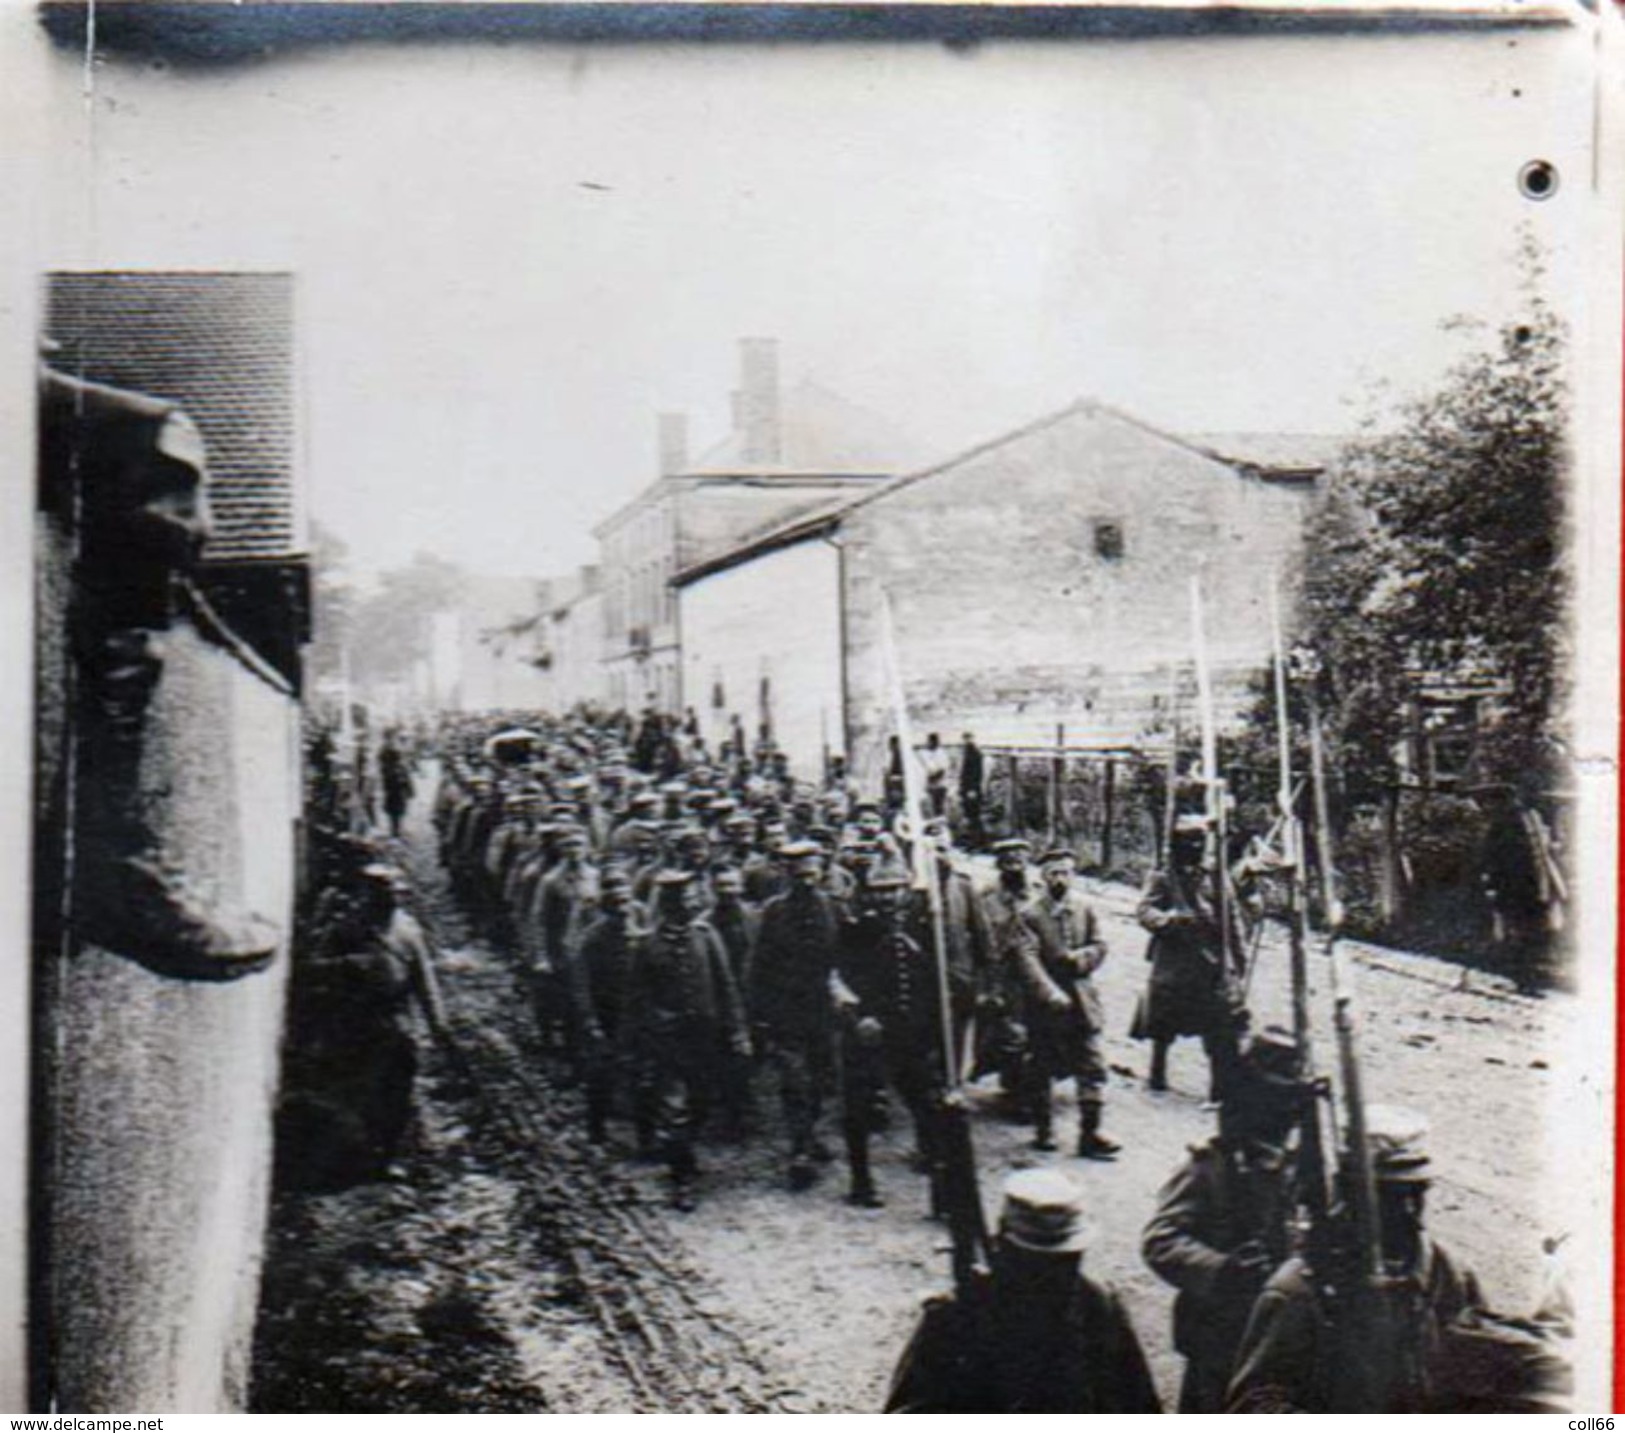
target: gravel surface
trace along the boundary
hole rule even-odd
[[[808,1192],[785,1187],[776,1096],[765,1073],[758,1085],[759,1134],[749,1144],[704,1147],[701,1207],[686,1215],[666,1211],[660,1171],[633,1163],[625,1145],[599,1152],[581,1140],[578,1102],[533,1048],[527,1010],[508,958],[472,938],[449,902],[420,817],[402,848],[433,935],[456,1048],[431,1059],[421,1081],[421,1138],[390,1181],[320,1196],[278,1197],[258,1338],[255,1407],[265,1411],[875,1410],[922,1299],[949,1282],[945,1231],[925,1218],[924,1178],[909,1170],[906,1116],[876,1142],[876,1175],[888,1205],[866,1212],[847,1207],[839,1162]],[[1477,1271],[1493,1304],[1518,1313],[1534,1303],[1545,1214],[1541,1199],[1542,1117],[1574,1014],[1571,995],[1524,999],[1499,979],[1430,959],[1349,944],[1344,963],[1363,1023],[1361,1043],[1368,1100],[1412,1105],[1431,1116],[1436,1180],[1428,1207],[1433,1233]],[[991,1090],[973,1089],[974,1135],[989,1215],[1005,1173],[1040,1162],[1067,1167],[1086,1189],[1100,1236],[1086,1263],[1123,1293],[1167,1404],[1174,1403],[1181,1363],[1168,1344],[1171,1292],[1141,1265],[1137,1243],[1162,1181],[1213,1126],[1201,1103],[1207,1072],[1197,1041],[1175,1046],[1169,1093],[1152,1096],[1142,1082],[1147,1050],[1125,1034],[1146,967],[1130,889],[1091,884],[1111,954],[1099,979],[1108,1019],[1106,1131],[1126,1146],[1114,1165],[1067,1157],[1074,1125],[1069,1086],[1057,1087],[1059,1154],[1031,1152],[1028,1131],[998,1119]],[[1256,1023],[1289,1018],[1285,941],[1265,940],[1250,997]],[[1319,1060],[1331,1060],[1327,991],[1315,989]],[[839,1144],[830,1109],[825,1137]]]

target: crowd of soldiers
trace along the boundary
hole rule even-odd
[[[769,742],[750,750],[738,729],[713,753],[689,725],[655,715],[532,720],[497,731],[490,719],[449,718],[418,742],[390,736],[376,755],[385,819],[398,834],[421,756],[438,761],[432,819],[454,894],[478,930],[516,963],[541,1043],[580,1090],[588,1137],[608,1144],[612,1123],[628,1121],[639,1157],[663,1163],[674,1208],[695,1207],[702,1131],[739,1141],[769,1126],[767,1091],[777,1095],[787,1187],[806,1192],[837,1157],[824,1138],[826,1107],[840,1127],[851,1204],[880,1206],[869,1146],[896,1103],[908,1114],[929,1212],[945,1217],[952,1187],[940,1112],[959,1079],[996,1080],[1008,1114],[1031,1126],[1034,1149],[1055,1151],[1054,1083],[1071,1080],[1077,1104],[1076,1155],[1110,1163],[1120,1148],[1105,1132],[1101,1002],[1092,980],[1108,953],[1071,851],[987,839],[996,873],[984,891],[933,797],[911,822],[892,771],[877,802],[863,799],[837,761],[818,785],[799,784]],[[1475,1281],[1423,1232],[1429,1171],[1424,1122],[1405,1111],[1370,1110],[1367,1138],[1382,1211],[1382,1374],[1351,1345],[1375,1326],[1346,1316],[1344,1266],[1302,1237],[1294,1137],[1306,1103],[1294,1036],[1273,1026],[1252,1036],[1224,926],[1243,903],[1215,900],[1201,815],[1182,811],[1138,908],[1151,966],[1135,1032],[1153,1043],[1148,1085],[1166,1089],[1167,1048],[1178,1037],[1200,1037],[1209,1057],[1218,1129],[1167,1181],[1143,1234],[1146,1264],[1175,1289],[1174,1344],[1187,1362],[1180,1411],[1548,1407],[1563,1378],[1551,1346],[1569,1311],[1555,1293],[1531,1322],[1489,1313]],[[887,1406],[919,1411],[1153,1411],[1159,1406],[1135,1332],[1115,1294],[1081,1271],[1089,1224],[1076,1183],[1054,1165],[1011,1177],[988,1270],[927,1310],[898,1368]],[[420,931],[405,913],[397,876],[374,860],[360,867],[362,899],[325,914],[337,950],[372,949],[376,996],[414,986],[432,1020],[439,1004]],[[358,1018],[387,1021],[388,997]],[[945,779],[927,763],[928,794]]]
[[[1035,883],[1025,842],[997,842],[1000,885],[984,897],[958,862],[946,820],[933,815],[916,834],[898,820],[898,800],[863,801],[837,763],[817,790],[796,784],[780,754],[731,741],[714,757],[679,727],[675,739],[652,714],[637,731],[618,723],[538,724],[493,736],[477,725],[444,733],[435,820],[458,897],[486,933],[521,960],[543,1036],[582,1081],[590,1137],[603,1142],[617,1110],[630,1120],[640,1154],[666,1162],[674,1204],[687,1208],[697,1196],[696,1134],[714,1116],[723,1132],[739,1138],[760,1113],[757,1083],[775,1085],[786,1135],[785,1179],[793,1190],[808,1189],[835,1155],[823,1138],[825,1106],[835,1105],[854,1205],[880,1205],[868,1151],[893,1096],[909,1114],[934,1209],[944,1197],[932,1108],[951,1078],[945,1050],[960,1051],[976,1026],[976,1060],[1034,1127],[1037,1148],[1055,1150],[1051,1082],[1073,1076],[1079,1093],[1078,1155],[1109,1161],[1118,1149],[1102,1132],[1101,1010],[1089,978],[1106,955],[1093,911],[1075,885],[1076,857],[1067,849],[1042,853]],[[918,841],[938,885],[946,970],[937,967],[929,898],[912,877]]]

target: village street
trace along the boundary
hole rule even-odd
[[[262,1320],[256,1406],[292,1409],[860,1411],[877,1408],[922,1299],[948,1285],[945,1230],[924,1218],[924,1182],[907,1168],[907,1120],[899,1117],[878,1147],[877,1176],[888,1206],[860,1212],[841,1202],[845,1174],[837,1162],[811,1192],[785,1189],[770,1082],[758,1084],[765,1133],[746,1146],[707,1146],[700,1209],[685,1216],[666,1212],[660,1171],[629,1161],[630,1135],[607,1157],[584,1142],[576,1099],[538,1059],[510,960],[471,937],[447,897],[420,803],[400,851],[439,949],[437,967],[458,1049],[423,1079],[422,1139],[390,1183],[283,1200],[278,1208]],[[1573,1001],[1561,993],[1536,1001],[1516,996],[1496,978],[1411,955],[1351,946],[1348,964],[1364,1023],[1362,1047],[1369,1098],[1418,1108],[1431,1116],[1436,1177],[1428,1208],[1433,1233],[1478,1273],[1497,1308],[1526,1312],[1536,1298],[1545,1223],[1538,1191],[1545,1103],[1567,1049]],[[1069,1091],[1058,1090],[1060,1154],[1033,1154],[1026,1130],[996,1119],[990,1090],[976,1090],[974,1131],[985,1203],[992,1215],[1003,1174],[1042,1159],[1068,1168],[1084,1184],[1099,1232],[1087,1266],[1122,1291],[1168,1406],[1176,1399],[1180,1362],[1169,1343],[1170,1292],[1141,1264],[1137,1244],[1160,1184],[1214,1118],[1200,1107],[1207,1073],[1197,1044],[1176,1046],[1167,1095],[1144,1090],[1145,1050],[1124,1035],[1145,967],[1132,890],[1092,885],[1112,953],[1100,978],[1109,1021],[1107,1130],[1126,1147],[1115,1165],[1070,1159]],[[1251,993],[1257,1021],[1287,1018],[1286,944],[1266,940]],[[1333,1058],[1322,982],[1315,1000],[1319,1061]]]

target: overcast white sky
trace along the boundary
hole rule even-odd
[[[1372,379],[1409,391],[1433,381],[1455,350],[1437,324],[1451,314],[1504,315],[1513,299],[1515,226],[1527,217],[1553,252],[1555,289],[1565,302],[1593,115],[1583,37],[1526,31],[1493,36],[990,44],[959,55],[937,46],[352,46],[211,72],[104,63],[87,107],[77,60],[54,56],[49,261],[54,266],[251,266],[294,270],[300,279],[307,459],[315,514],[374,568],[428,549],[480,570],[546,575],[594,558],[590,527],[654,476],[654,412],[687,410],[696,448],[723,435],[738,335],[777,335],[788,378],[807,375],[878,412],[943,456],[1089,393],[1174,430],[1347,430]],[[1535,156],[1557,162],[1564,187],[1540,206],[1518,195],[1517,170]]]

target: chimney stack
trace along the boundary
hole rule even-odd
[[[684,471],[688,466],[687,425],[686,415],[679,413],[662,413],[657,416],[659,460],[659,469],[661,476],[671,476]]]
[[[779,385],[777,340],[769,338],[744,338],[739,341],[741,386],[733,396],[734,425],[741,437],[742,458],[748,464],[775,465],[783,462]]]

